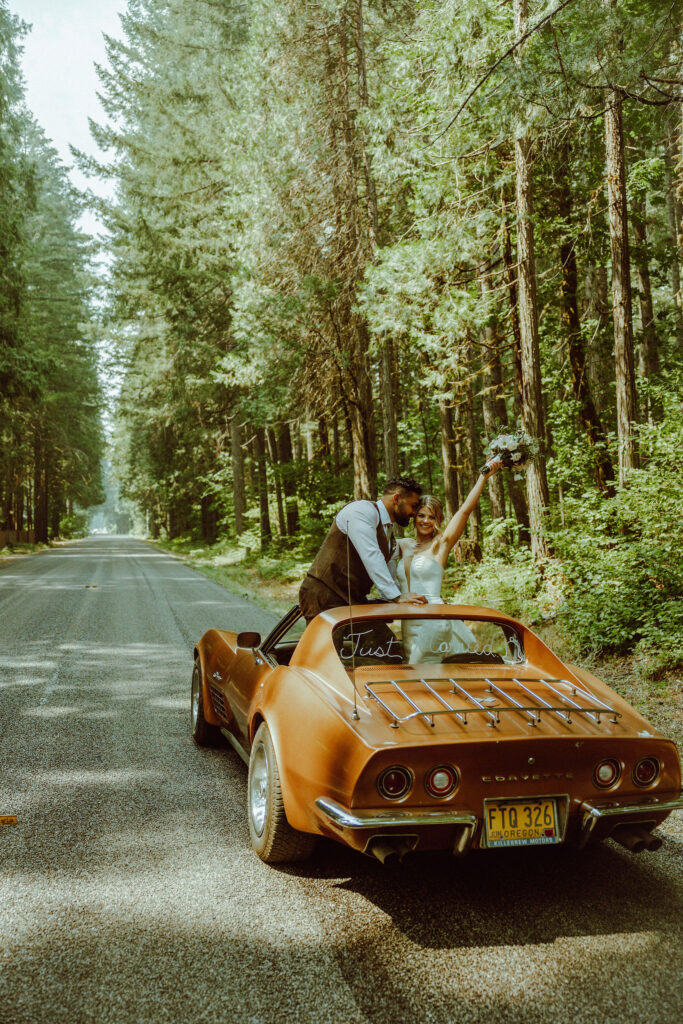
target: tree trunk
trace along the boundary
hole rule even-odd
[[[15,522],[17,531],[25,529],[25,524],[24,520],[25,516],[25,494],[23,486],[19,485],[17,489],[17,493],[15,499]],[[73,514],[73,501],[71,511]]]
[[[260,536],[261,551],[267,549],[271,539],[271,528],[268,499],[268,491],[265,430],[260,427],[254,430],[254,452],[259,502]]]
[[[514,366],[514,405],[516,417],[521,417],[523,383],[521,349],[521,336],[519,320],[517,289],[517,277],[513,258],[511,241],[504,190],[501,190],[501,201],[502,249],[505,268],[505,280],[507,285],[512,333],[512,347]]]
[[[54,493],[50,505],[49,517],[50,525],[50,535],[52,539],[60,537],[60,520],[63,513],[63,504],[61,499],[61,495]]]
[[[159,539],[161,531],[161,524],[160,511],[158,506],[152,508],[149,512],[149,528],[152,539]]]
[[[449,520],[457,510],[461,503],[457,467],[457,452],[454,438],[451,402],[443,399],[439,403],[439,408],[441,431],[441,445],[446,515]]]
[[[356,290],[367,264],[374,256],[374,230],[372,177],[361,132],[357,123],[358,103],[350,94],[352,67],[349,61],[349,33],[353,35],[361,106],[366,102],[362,5],[355,0],[351,4],[341,5],[337,25],[323,24],[328,135],[333,173],[332,189],[336,218],[334,235],[329,240],[331,257],[339,278],[345,284],[329,311],[329,326],[340,352],[339,368],[342,397],[350,426],[354,474],[354,498],[368,498],[375,496],[377,486],[376,437],[369,355],[370,341],[366,322],[356,310]],[[336,60],[332,49],[337,44]]]
[[[453,389],[454,398],[451,408],[453,428],[452,433],[456,456],[456,466],[459,479],[460,495],[464,497],[473,485],[478,475],[479,467],[482,461],[474,427],[473,394],[470,376],[472,372],[472,355],[469,339],[465,336],[457,344],[455,355],[456,378]],[[478,504],[468,519],[468,533],[473,542],[478,545],[481,523],[481,512]]]
[[[36,543],[48,543],[48,502],[47,469],[43,461],[43,449],[41,440],[37,437],[34,443],[34,508],[33,517]]]
[[[282,475],[277,446],[277,440],[274,429],[271,427],[267,429],[268,451],[272,467],[272,471],[275,484],[276,499],[276,503],[278,515],[278,525],[280,537],[287,537],[287,523],[283,498]]]
[[[230,420],[231,456],[233,483],[233,504],[236,536],[238,537],[244,532],[245,526],[244,516],[246,511],[245,488],[244,457],[242,446],[242,429],[239,420],[239,413],[234,413]]]
[[[515,139],[518,289],[522,374],[522,395],[521,418],[522,426],[531,436],[539,439],[542,445],[546,435],[541,379],[536,294],[534,227],[530,159],[530,142],[526,134]],[[549,502],[544,451],[530,464],[526,476],[532,552],[536,561],[541,561],[551,555],[546,530],[546,512]],[[514,0],[516,36],[523,35],[527,29],[527,0]]]
[[[434,490],[432,471],[432,466],[431,449],[429,441],[429,434],[425,414],[425,403],[420,389],[418,393],[418,399],[417,406],[421,424],[424,444],[424,449],[427,468],[428,482],[428,492],[433,494]]]
[[[483,354],[482,363],[484,368],[482,398],[482,406],[484,426],[487,437],[491,440],[503,425],[498,415],[500,410],[499,401],[502,397],[500,385],[500,364],[497,331],[492,322],[493,312],[491,305],[491,285],[489,276],[485,276],[481,282],[482,295],[489,304],[487,311],[487,322],[483,332]],[[492,520],[506,518],[504,483],[502,473],[499,472],[489,479],[488,488]],[[499,545],[505,542],[502,536]]]
[[[307,411],[307,417],[302,426],[305,441],[306,457],[307,462],[313,462],[315,456],[314,441],[314,425],[310,418],[310,411]]]
[[[623,486],[631,469],[638,467],[638,456],[633,429],[636,418],[636,400],[633,347],[630,265],[621,96],[616,90],[608,90],[605,112],[606,168],[612,266],[612,294],[615,350],[615,362],[617,429],[619,444],[619,483]]]
[[[352,388],[349,399],[353,448],[354,480],[354,499],[374,499],[377,487],[376,438],[374,419],[372,390],[368,364],[369,337],[365,323],[358,317],[352,314],[350,328],[354,335],[353,351],[355,355],[352,365]]]
[[[392,339],[386,336],[383,340],[381,348],[380,371],[380,386],[383,424],[385,469],[387,480],[399,475],[398,432],[398,423],[397,412],[394,400],[394,376],[395,370],[394,347]]]
[[[368,151],[364,133],[358,128],[365,186],[368,227],[373,256],[377,244],[378,226],[378,209],[375,182],[372,172],[371,157]],[[358,90],[361,110],[369,108],[369,101],[367,83],[364,32],[363,0],[354,0],[355,41],[357,58]]]
[[[634,244],[634,255],[637,278],[641,325],[641,335],[639,353],[639,374],[646,378],[659,373],[659,357],[654,315],[649,266],[647,238],[647,216],[646,201],[644,197],[632,202],[632,217]],[[648,415],[653,411],[648,408]]]
[[[327,420],[326,416],[318,416],[318,432],[319,446],[321,454],[325,459],[329,458],[330,454],[329,434]]]
[[[493,399],[491,377],[489,370],[485,377],[482,399],[482,406],[484,425],[487,436],[491,438],[495,436],[498,428],[495,413],[495,404]],[[501,473],[497,473],[488,481],[488,489],[492,520],[506,518],[504,483]]]
[[[290,439],[293,460],[297,463],[303,463],[303,448],[300,424],[300,420],[294,420],[292,427],[287,426]]]
[[[572,202],[568,174],[571,153],[566,145],[558,156],[558,211],[565,224],[565,230],[560,245],[562,272],[562,306],[572,378],[573,391],[577,402],[580,421],[593,452],[595,479],[598,490],[614,493],[614,471],[606,449],[605,434],[591,394],[586,367],[586,357],[578,309],[578,278],[576,258],[576,241],[571,230],[572,218]]]
[[[26,528],[30,530],[34,529],[34,521],[33,516],[34,512],[33,491],[33,486],[34,482],[28,475],[25,477],[26,487],[25,492]]]
[[[471,381],[468,376],[465,389],[466,402],[465,406],[466,426],[466,442],[469,468],[468,477],[469,488],[473,486],[479,475],[479,469],[483,460],[475,426],[473,390]],[[476,545],[480,544],[482,539],[482,515],[480,502],[478,502],[470,515],[468,526],[469,536]]]
[[[201,498],[200,506],[201,530],[202,540],[208,544],[212,544],[216,542],[217,533],[218,519],[213,496],[205,496]]]
[[[672,249],[672,257],[670,261],[677,343],[679,348],[683,348],[683,296],[681,290],[681,231],[683,230],[680,204],[675,185],[675,145],[671,139],[666,139],[664,151],[666,176],[666,198],[668,222]]]
[[[338,475],[341,471],[342,456],[340,438],[338,416],[337,411],[334,412],[332,422],[333,450],[333,463],[335,475]]]
[[[607,398],[606,382],[611,381],[613,374],[613,338],[610,322],[607,271],[605,266],[599,265],[588,269],[584,283],[584,307],[583,320],[595,321],[595,327],[591,329],[590,337],[586,344],[586,371],[590,389],[597,412],[603,421],[610,415],[610,404]]]
[[[344,420],[347,457],[353,466],[354,446],[352,425],[348,402],[344,398],[342,403]]]
[[[543,444],[546,436],[541,380],[536,298],[535,255],[531,180],[529,162],[530,143],[526,137],[515,140],[517,199],[517,251],[520,333],[521,337],[522,389],[521,422],[524,430]],[[526,477],[532,551],[537,562],[546,558],[551,553],[546,532],[546,512],[549,502],[545,465],[545,456],[543,452],[529,466]]]
[[[529,545],[531,539],[529,525],[529,518],[524,490],[520,485],[513,473],[506,473],[505,479],[510,500],[518,526],[518,538],[520,543]],[[496,345],[490,353],[490,371],[492,384],[494,388],[494,407],[496,420],[503,430],[509,427],[509,420],[505,398],[499,348]],[[498,474],[493,480],[500,479],[503,484],[503,474]],[[494,327],[494,337],[499,340]]]
[[[285,502],[287,531],[287,536],[292,537],[298,532],[299,522],[299,512],[296,494],[296,469],[293,461],[292,438],[289,424],[285,422],[280,425],[277,444]]]
[[[10,486],[4,492],[1,503],[2,511],[2,517],[0,521],[0,529],[9,530],[13,530],[17,528],[15,524],[12,510],[13,508],[13,496]]]

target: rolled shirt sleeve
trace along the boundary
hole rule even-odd
[[[348,536],[356,550],[381,597],[391,601],[395,600],[401,592],[378,545],[377,538],[377,528],[380,522],[380,514],[376,505],[370,501],[356,501],[345,507],[336,517],[336,523],[341,532]]]

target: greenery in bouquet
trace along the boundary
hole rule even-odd
[[[531,461],[537,457],[540,451],[540,442],[521,428],[513,430],[502,433],[487,443],[488,459],[496,457],[502,462],[503,467],[515,470],[523,470]]]

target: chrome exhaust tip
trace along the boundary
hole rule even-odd
[[[610,837],[632,853],[640,853],[645,850],[654,851],[658,850],[662,845],[661,837],[653,836],[645,827],[634,825],[621,825],[615,828]]]
[[[419,841],[417,836],[398,836],[394,837],[376,836],[370,839],[366,847],[365,852],[376,857],[383,864],[402,863],[406,855],[414,851]]]
[[[648,832],[644,830],[645,835],[646,839],[647,849],[651,852],[659,850],[663,844],[663,840],[659,836],[655,836]]]
[[[368,852],[377,858],[383,865],[399,862],[400,858],[396,846],[387,840],[378,838],[371,840],[368,846]]]

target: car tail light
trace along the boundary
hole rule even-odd
[[[633,781],[637,786],[646,787],[653,785],[657,780],[659,776],[661,768],[660,761],[655,757],[649,756],[641,759],[637,762],[633,769],[632,776]]]
[[[596,787],[605,789],[614,785],[619,779],[621,775],[621,766],[619,762],[612,758],[608,758],[599,762],[595,767],[593,774],[593,782]]]
[[[456,767],[449,764],[442,764],[431,769],[425,776],[424,781],[425,789],[430,796],[440,798],[445,798],[451,795],[457,787],[459,780],[459,773]]]
[[[393,766],[384,770],[379,776],[377,780],[377,787],[380,795],[389,800],[399,800],[408,794],[412,787],[413,777],[410,771],[406,768],[402,766]]]

